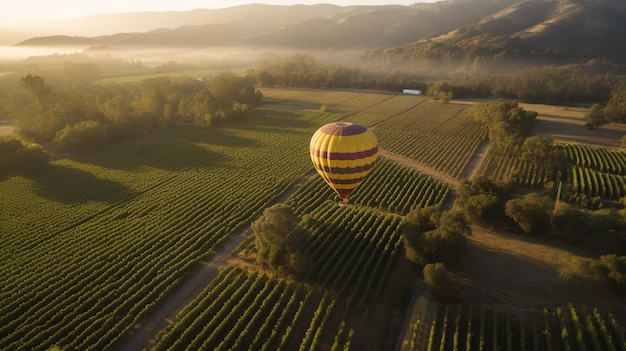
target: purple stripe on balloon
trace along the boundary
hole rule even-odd
[[[356,160],[365,158],[373,156],[377,154],[378,150],[378,146],[371,149],[358,152],[347,152],[349,153],[333,152],[329,153],[325,151],[315,150],[312,151],[312,154],[316,157],[329,160]]]
[[[335,123],[330,123],[320,128],[320,131],[326,134],[333,135],[350,136],[359,134],[363,133],[367,131],[367,127],[357,124],[349,122],[333,122]]]
[[[316,168],[325,172],[332,174],[351,174],[363,172],[372,169],[376,161],[365,165],[354,167],[331,167],[325,166],[315,163]]]

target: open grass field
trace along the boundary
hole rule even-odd
[[[435,177],[440,173],[458,180],[485,139],[485,130],[471,123],[464,105],[442,105],[424,98],[371,92],[288,89],[263,89],[270,104],[252,111],[244,118],[218,130],[189,125],[162,130],[97,151],[52,162],[49,172],[31,177],[11,177],[0,180],[0,240],[0,350],[46,350],[55,345],[68,350],[134,350],[143,348],[157,350],[390,350],[398,346],[407,306],[413,294],[430,301],[420,280],[420,272],[405,261],[398,227],[404,215],[413,208],[442,203],[452,189],[450,182]],[[464,283],[469,303],[517,313],[537,313],[544,307],[570,303],[614,309],[620,319],[624,308],[616,295],[595,286],[568,286],[555,276],[560,263],[573,257],[598,255],[584,248],[540,241],[477,228],[459,275]],[[351,206],[337,207],[338,198],[312,171],[307,148],[312,134],[321,125],[336,120],[357,121],[374,128],[382,148],[395,157],[381,158],[371,175],[351,197]],[[312,269],[304,281],[286,279],[255,264],[249,225],[264,209],[281,198],[298,216],[309,218],[307,251],[312,258]],[[160,314],[189,282],[196,284],[182,306],[171,314]],[[408,162],[438,170],[425,176]],[[210,264],[211,274],[195,275]],[[151,330],[155,318],[165,327]],[[239,247],[231,256],[232,242]]]

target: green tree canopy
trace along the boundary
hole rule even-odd
[[[0,113],[6,113],[6,118],[15,122],[17,131],[21,136],[42,143],[49,143],[56,139],[57,143],[74,151],[87,151],[99,142],[83,143],[86,149],[78,150],[80,143],[69,141],[71,129],[87,130],[84,125],[77,126],[78,123],[93,121],[101,123],[108,129],[106,143],[123,140],[153,129],[169,127],[182,123],[196,121],[208,126],[217,126],[243,114],[251,108],[260,104],[263,95],[249,83],[249,77],[242,77],[227,73],[221,74],[207,81],[202,81],[195,79],[160,77],[145,79],[138,83],[134,82],[102,85],[87,76],[80,80],[80,72],[92,70],[92,65],[74,65],[66,64],[66,74],[73,77],[72,84],[65,84],[60,88],[54,88],[41,77],[30,74],[21,78],[21,90],[7,94],[6,103],[0,109]]]
[[[520,228],[525,233],[541,233],[545,231],[549,228],[551,215],[554,208],[554,202],[549,196],[542,196],[536,193],[529,193],[522,198],[518,198],[507,201],[505,205],[505,214],[512,219]]]
[[[603,107],[599,104],[593,104],[589,110],[584,114],[585,120],[585,127],[589,129],[594,129],[608,123],[606,119]]]
[[[474,222],[482,224],[487,224],[502,218],[504,210],[504,203],[509,198],[511,190],[509,185],[496,182],[489,178],[484,176],[478,176],[469,181],[462,181],[457,189],[457,198],[454,206],[462,211],[468,219]]]
[[[490,141],[498,150],[503,152],[506,150],[517,151],[521,146],[525,138],[530,132],[538,113],[531,111],[527,111],[518,105],[517,101],[505,100],[498,100],[479,103],[472,107],[472,114],[475,119],[485,124],[489,131],[489,137]]]
[[[526,138],[522,146],[520,157],[523,161],[531,162],[537,169],[544,169],[548,170],[561,169],[563,164],[565,161],[565,157],[564,152],[556,147],[552,138],[536,136]]]
[[[605,119],[610,122],[617,122],[622,123],[626,122],[626,83],[624,83],[611,91],[611,97],[608,102],[604,110]]]
[[[98,121],[83,121],[70,126],[69,125],[57,132],[53,141],[55,145],[59,150],[67,152],[78,152],[96,149],[105,145],[107,141],[108,134],[108,130],[107,126]]]
[[[409,213],[402,222],[400,229],[401,231],[407,259],[418,264],[425,264],[431,262],[444,262],[452,266],[457,263],[467,243],[466,236],[471,235],[471,229],[462,213],[457,211],[443,212],[439,209],[434,207],[427,207],[414,210]]]
[[[305,273],[310,262],[308,257],[305,252],[306,244],[306,233],[300,224],[300,220],[286,204],[277,204],[264,210],[263,215],[252,223],[253,234],[257,251],[257,259],[259,263],[266,264],[273,269],[279,272],[296,275],[301,275]]]
[[[449,271],[445,264],[439,262],[431,263],[425,265],[423,269],[423,280],[430,293],[437,299],[444,300],[457,300],[461,299],[463,295],[457,283],[453,280]]]
[[[0,137],[0,176],[16,175],[19,174],[25,175],[40,171],[46,168],[49,162],[49,155],[39,144],[31,143],[24,143],[13,136]]]

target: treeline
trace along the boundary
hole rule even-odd
[[[195,79],[173,79],[166,77],[151,78],[131,83],[98,84],[91,81],[79,81],[75,84],[50,85],[43,76],[29,74],[21,78],[20,83],[23,89],[5,97],[4,107],[9,119],[15,123],[18,135],[42,144],[53,144],[62,152],[79,152],[91,150],[110,143],[130,138],[150,130],[169,127],[181,123],[195,122],[210,127],[218,126],[241,115],[261,102],[262,94],[254,88],[254,77],[248,76],[239,77],[227,72],[204,81]]]
[[[532,64],[544,64],[548,62],[563,62],[566,58],[555,50],[547,49],[540,51],[530,46],[519,38],[500,35],[484,34],[479,38],[456,41],[452,43],[431,40],[401,47],[391,48],[382,48],[370,51],[366,54],[367,60],[380,64],[391,62],[413,66],[424,65],[435,65],[441,67],[453,68],[462,65],[481,65],[485,69],[493,71],[500,69]],[[458,33],[462,34],[471,29],[465,28],[458,29]]]
[[[474,65],[452,68],[445,70],[408,69],[403,71],[398,68],[403,66],[385,68],[374,65],[351,68],[335,64],[328,65],[322,64],[309,55],[298,54],[283,60],[263,61],[256,68],[257,82],[262,86],[282,85],[318,88],[349,88],[400,91],[404,88],[419,89],[436,98],[442,92],[450,93],[455,98],[490,97],[512,99],[525,102],[565,104],[600,102],[604,102],[620,91],[620,77],[611,74],[616,68],[613,64],[599,60],[593,60],[583,64],[547,65],[517,69],[505,74],[488,73]]]

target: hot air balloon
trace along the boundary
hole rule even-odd
[[[310,143],[310,156],[317,171],[328,184],[341,198],[340,204],[347,204],[347,198],[354,189],[359,186],[376,162],[378,149],[378,143],[374,134],[366,126],[348,122],[335,122],[324,125],[315,132]]]

